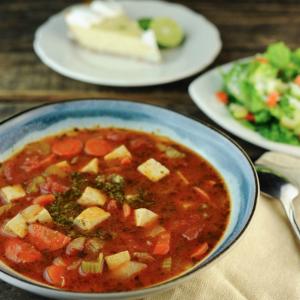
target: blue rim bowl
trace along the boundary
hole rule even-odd
[[[165,282],[149,287],[132,291],[105,293],[80,293],[61,290],[35,282],[18,274],[3,264],[0,267],[0,279],[25,290],[51,298],[62,299],[133,299],[164,291],[188,279],[192,275],[206,267],[229,251],[236,242],[243,234],[248,225],[254,213],[259,193],[259,186],[257,176],[254,167],[246,153],[230,138],[221,132],[208,125],[163,108],[129,101],[95,99],[93,100],[85,99],[46,104],[19,114],[3,122],[0,127],[0,161],[5,160],[28,143],[50,135],[56,134],[72,128],[116,127],[152,132],[167,136],[176,141],[185,145],[199,154],[212,164],[225,180],[231,199],[231,211],[229,223],[222,238],[210,254],[199,263],[189,270]]]

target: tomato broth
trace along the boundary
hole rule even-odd
[[[81,292],[114,292],[138,289],[156,284],[172,278],[191,268],[209,254],[222,237],[228,223],[230,212],[230,198],[222,177],[208,162],[189,149],[165,137],[136,131],[112,128],[99,128],[91,130],[73,130],[58,136],[52,136],[27,145],[20,152],[1,164],[0,179],[0,259],[21,274],[38,281],[62,289]]]

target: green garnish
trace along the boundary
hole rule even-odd
[[[142,18],[138,20],[138,23],[141,29],[143,29],[145,31],[149,29],[150,27],[150,23],[151,25],[152,18],[150,18],[144,17],[146,18]]]
[[[159,48],[163,49],[166,48],[175,48],[183,44],[185,40],[185,35],[181,27],[176,21],[171,18],[167,17],[157,17],[153,18],[145,17],[139,19],[137,21],[140,28],[145,31],[151,29],[154,31]]]
[[[59,226],[64,228],[68,231],[72,232],[73,222],[76,217],[82,212],[82,208],[77,202],[77,200],[80,196],[88,183],[87,179],[85,178],[83,174],[73,173],[71,176],[71,188],[63,193],[58,193],[54,202],[47,207],[48,210],[54,222]],[[74,237],[74,232],[71,236]]]
[[[142,189],[141,189],[136,193],[138,194],[128,195],[126,197],[126,201],[131,207],[136,208],[147,207],[151,206],[154,202],[149,196],[149,193]]]
[[[125,198],[124,191],[125,181],[123,177],[117,174],[112,174],[110,175],[100,175],[96,177],[95,182],[95,187],[103,191],[109,195],[109,197],[110,197],[116,200],[121,203],[125,202]]]

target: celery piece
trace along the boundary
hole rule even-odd
[[[170,257],[166,258],[165,258],[162,263],[161,268],[165,271],[170,272],[172,268],[172,258]]]
[[[34,177],[31,182],[27,185],[26,192],[29,193],[35,193],[39,191],[39,185],[45,182],[45,178],[42,176],[36,176],[38,177]]]
[[[83,260],[81,263],[81,267],[80,267],[82,272],[86,274],[98,274],[102,273],[104,260],[103,259],[103,253],[100,253],[100,254],[97,261],[87,261]]]

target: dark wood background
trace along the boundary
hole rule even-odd
[[[196,76],[175,83],[159,86],[140,88],[117,88],[93,85],[80,82],[61,76],[42,64],[33,51],[32,44],[35,30],[50,16],[77,1],[65,0],[0,0],[0,119],[5,119],[11,115],[28,108],[45,102],[76,98],[121,98],[157,104],[213,124],[194,104],[187,93],[187,88],[189,84]],[[286,42],[290,47],[300,47],[300,0],[265,1],[253,0],[242,1],[224,0],[181,0],[171,2],[178,2],[186,5],[205,16],[218,26],[223,42],[222,52],[211,67],[233,60],[251,55],[263,50],[271,42],[281,40]],[[13,300],[41,299],[40,297],[32,295],[0,281],[0,299]],[[236,138],[239,143],[244,147],[253,160],[264,152],[264,150]]]

